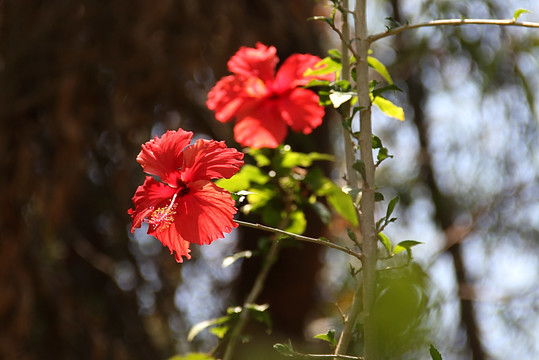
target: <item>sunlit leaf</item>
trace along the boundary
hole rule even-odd
[[[334,108],[338,108],[344,103],[355,97],[356,93],[354,92],[342,92],[330,90],[329,97]]]
[[[391,102],[391,101],[379,96],[373,99],[373,104],[377,106],[382,112],[388,116],[392,117],[401,121],[404,121],[404,112],[403,108],[396,105]]]
[[[289,225],[285,230],[285,231],[297,234],[301,234],[305,231],[307,223],[305,216],[303,212],[299,210],[295,210],[288,215],[289,219]]]
[[[522,8],[519,8],[519,9],[515,11],[513,17],[514,21],[518,21],[517,20],[522,14],[527,13],[531,13],[530,11]]]
[[[302,153],[289,151],[284,153],[280,164],[282,167],[289,168],[296,167],[294,166],[308,167],[312,165],[313,161],[322,160],[333,161],[334,159],[333,155],[314,152],[310,153]]]
[[[334,184],[326,197],[329,204],[344,218],[354,227],[358,225],[357,213],[351,197],[347,194],[343,192],[341,188]]]
[[[397,254],[403,251],[407,251],[409,252],[411,248],[417,245],[422,244],[424,243],[412,240],[406,240],[397,244],[393,249],[393,254]]]
[[[234,254],[223,259],[222,264],[222,268],[225,268],[231,265],[238,260],[244,258],[249,258],[252,256],[252,252],[248,250],[244,251],[238,252]]]
[[[316,76],[329,74],[334,73],[339,73],[342,68],[341,64],[330,57],[326,57],[320,61],[312,68],[307,69],[303,74],[303,76]]]
[[[332,347],[335,347],[337,343],[335,337],[335,331],[334,329],[330,329],[326,334],[319,334],[314,336],[315,339],[319,339],[327,342],[331,344]]]
[[[228,316],[225,316],[214,319],[206,320],[198,323],[193,326],[190,330],[186,339],[190,342],[201,332],[205,329],[211,326],[222,324],[228,321],[231,318]]]
[[[268,311],[265,311],[269,308],[269,304],[250,304],[245,307],[249,310],[251,316],[257,321],[264,324],[269,329],[271,329],[272,323],[271,325],[271,320],[270,315]]]
[[[370,66],[384,78],[389,84],[393,84],[393,81],[387,69],[384,64],[377,59],[371,56],[368,56],[367,61],[368,59],[368,65]]]
[[[391,249],[392,247],[391,243],[389,239],[386,235],[382,233],[378,233],[377,237],[381,242],[389,254],[391,253]]]
[[[209,329],[209,332],[215,335],[220,339],[221,339],[225,336],[229,329],[229,327],[227,326],[217,326]]]
[[[251,183],[254,183],[262,185],[269,181],[269,177],[261,171],[258,167],[248,164],[247,165],[243,165],[240,171],[229,179],[219,179],[215,182],[217,186],[221,187],[230,192],[237,192],[243,190],[247,190],[250,186]]]

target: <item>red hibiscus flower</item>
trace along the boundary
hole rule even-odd
[[[300,87],[308,84],[312,78],[333,80],[333,75],[314,76],[304,77],[303,73],[308,69],[314,67],[321,59],[315,56],[307,54],[295,54],[289,57],[282,65],[276,75],[275,70],[278,60],[275,47],[257,43],[255,48],[242,47],[228,62],[228,68],[234,75],[227,76],[221,79],[208,94],[207,106],[210,110],[214,110],[216,119],[222,122],[229,122],[235,117],[237,121],[234,128],[235,139],[240,145],[255,148],[269,147],[274,148],[284,141],[289,125],[294,131],[308,134],[323,122],[324,108],[319,105],[318,95],[311,91]]]
[[[143,185],[138,187],[133,198],[135,208],[128,211],[132,218],[132,232],[144,222],[149,223],[148,234],[154,236],[170,249],[171,253],[175,252],[176,261],[182,263],[184,256],[190,259],[189,243],[208,244],[230,232],[237,225],[232,219],[236,212],[235,203],[227,191],[215,185],[211,180],[221,178],[229,178],[235,174],[243,164],[243,153],[226,147],[225,143],[212,140],[199,140],[193,145],[188,146],[192,138],[192,133],[180,129],[176,131],[169,131],[160,138],[156,137],[143,145],[137,159],[145,172],[159,178],[159,182],[153,176],[147,176]]]

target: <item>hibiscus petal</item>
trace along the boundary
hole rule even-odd
[[[319,105],[319,100],[318,95],[311,91],[301,88],[296,88],[287,94],[279,99],[279,105],[282,117],[291,128],[296,132],[303,132],[304,134],[308,134],[312,132],[312,129],[318,127],[322,122],[325,111],[323,107]]]
[[[182,153],[185,147],[190,143],[193,133],[180,129],[177,131],[168,131],[160,138],[156,137],[142,145],[142,151],[137,155],[137,160],[141,165],[144,171],[149,174],[158,176],[164,182],[168,184],[175,185],[173,181],[177,178],[169,176],[173,173],[181,166],[183,159]]]
[[[209,181],[202,180],[189,184],[190,192],[179,199],[174,222],[171,228],[175,228],[180,238],[199,245],[208,244],[230,232],[234,228],[238,226],[233,220],[234,215],[238,210],[234,207],[235,202],[231,197],[230,193]]]
[[[139,228],[143,220],[149,217],[156,207],[157,209],[164,201],[172,199],[176,190],[164,184],[157,181],[151,177],[147,176],[143,185],[138,187],[134,195],[132,200],[134,204],[135,208],[128,211],[132,218],[132,225],[131,232],[134,232],[135,228]]]
[[[190,246],[190,243],[182,238],[174,226],[170,226],[163,229],[159,229],[156,231],[149,231],[148,234],[154,236],[162,242],[163,246],[167,246],[169,249],[171,254],[175,253],[175,260],[179,263],[183,263],[183,257],[184,255],[187,259],[191,258],[189,246]]]
[[[247,146],[256,149],[265,147],[270,148],[276,148],[285,139],[287,132],[286,122],[279,114],[276,101],[269,99],[266,103],[248,115],[238,120],[234,128],[235,140],[243,146]]]
[[[242,77],[234,75],[227,76],[218,81],[216,85],[210,90],[206,104],[209,109],[215,111],[215,116],[218,121],[227,122],[237,115],[237,112],[250,100],[244,98],[245,91],[244,88],[246,79]]]
[[[335,75],[329,74],[314,76],[303,76],[304,72],[310,68],[314,68],[315,66],[321,59],[316,56],[308,54],[293,54],[285,60],[283,64],[280,67],[275,78],[273,90],[280,93],[295,87],[307,85],[312,79],[329,80],[333,80]]]
[[[229,178],[238,172],[239,168],[243,165],[243,158],[244,154],[232,148],[228,148],[223,141],[219,142],[212,140],[206,140],[200,139],[193,145],[186,148],[184,152],[184,161],[181,172],[183,181],[190,183],[199,180],[208,180],[222,178]]]
[[[259,78],[266,83],[274,80],[275,68],[278,62],[278,58],[276,55],[276,48],[272,46],[269,47],[257,42],[256,48],[242,47],[231,57],[227,64],[230,71],[236,74],[251,77]]]

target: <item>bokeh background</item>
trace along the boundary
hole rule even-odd
[[[259,265],[256,257],[222,269],[222,259],[244,248],[256,248],[259,232],[238,230],[209,246],[193,248],[193,259],[179,266],[159,242],[141,232],[129,234],[131,198],[144,176],[135,160],[141,144],[153,136],[180,127],[202,137],[222,140],[235,147],[230,126],[218,123],[205,107],[206,94],[219,78],[227,74],[226,61],[241,45],[252,46],[258,41],[276,46],[281,60],[296,52],[322,55],[337,44],[337,37],[321,22],[307,21],[308,16],[329,14],[325,1],[225,0],[166,0],[66,1],[0,0],[0,359],[163,359],[192,351],[208,351],[217,345],[216,337],[204,331],[193,343],[186,340],[189,329],[198,322],[223,315],[227,307],[241,304]],[[423,341],[392,354],[393,358],[428,358],[428,348],[418,344],[434,343],[446,359],[534,359],[539,357],[539,175],[537,106],[539,43],[538,30],[473,26],[423,29],[374,43],[374,55],[385,63],[402,92],[390,98],[404,107],[407,119],[403,124],[375,112],[374,129],[395,156],[380,167],[378,183],[387,200],[399,194],[398,222],[386,230],[392,241],[412,239],[425,243],[415,249],[417,272],[428,276],[417,283],[424,295],[418,324],[411,333]],[[259,301],[269,303],[273,321],[272,334],[254,325],[248,329],[254,339],[240,348],[246,358],[279,358],[270,345],[291,339],[302,349],[328,351],[313,335],[340,325],[335,303],[346,305],[351,295],[347,259],[318,247],[285,247]],[[535,1],[450,1],[380,0],[369,2],[370,30],[379,33],[392,24],[385,17],[404,23],[440,18],[510,18],[518,7],[533,11],[521,19],[538,22],[539,7]],[[289,136],[294,150],[336,153],[335,167],[325,169],[338,181],[342,176],[341,133],[335,113],[328,109],[327,121],[309,137]],[[310,213],[307,234],[345,239],[338,221],[327,227]],[[400,313],[415,314],[408,305],[395,300],[386,305]],[[407,337],[389,332],[388,342]]]

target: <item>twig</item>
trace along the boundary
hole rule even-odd
[[[405,31],[423,27],[446,26],[476,25],[512,26],[534,28],[539,28],[539,23],[531,22],[518,22],[513,19],[442,19],[440,20],[434,20],[422,23],[400,26],[386,31],[382,33],[374,34],[368,37],[368,42],[371,43],[380,39],[398,34]]]
[[[269,250],[262,268],[255,281],[255,282],[244,303],[239,317],[238,322],[232,331],[222,360],[231,360],[239,337],[248,319],[249,315],[247,307],[255,302],[263,288],[265,281],[270,270],[277,257],[279,240],[274,240]]]
[[[296,240],[312,243],[328,247],[344,252],[361,260],[362,258],[362,254],[356,252],[347,247],[344,247],[331,242],[320,239],[305,236],[296,234],[275,228],[260,224],[256,223],[257,224],[241,221],[236,219],[235,222],[242,226],[261,230],[287,236]]]

